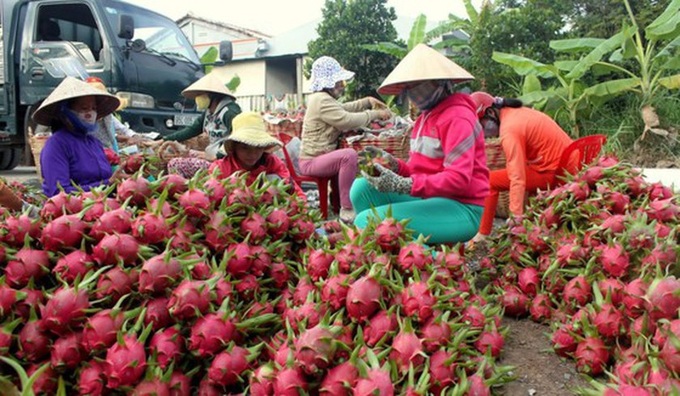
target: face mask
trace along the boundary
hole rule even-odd
[[[74,112],[75,114],[82,123],[86,125],[89,124],[95,124],[96,122],[97,117],[97,113],[94,109],[90,111],[80,112]]]
[[[439,103],[446,94],[446,85],[433,81],[426,81],[406,90],[406,93],[409,100],[422,111],[431,109]]]
[[[202,111],[205,110],[209,107],[210,103],[210,99],[209,95],[205,94],[200,94],[202,95],[198,95],[195,99],[196,105],[198,110]]]

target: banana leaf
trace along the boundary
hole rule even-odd
[[[657,40],[666,39],[677,36],[680,31],[680,0],[673,0],[659,16],[647,26],[645,30],[646,36],[649,40]]]
[[[621,79],[609,81],[594,85],[585,90],[585,94],[588,96],[597,96],[601,97],[610,96],[615,96],[622,93],[632,91],[641,85],[641,78],[628,78],[626,79]]]
[[[545,64],[523,57],[511,54],[494,51],[492,57],[493,60],[499,63],[504,64],[513,68],[515,72],[523,76],[531,74],[544,78],[552,78],[557,74],[557,70],[554,66]]]
[[[680,89],[680,74],[678,74],[671,76],[663,77],[658,80],[659,84],[663,86],[668,89]]]
[[[382,42],[375,44],[365,44],[360,47],[372,51],[381,52],[386,54],[391,55],[399,59],[404,58],[409,51],[404,47],[391,42]]]
[[[424,14],[420,14],[414,22],[410,32],[409,38],[407,43],[407,47],[409,51],[415,47],[416,45],[424,42],[425,32],[427,22],[427,18]]]
[[[573,39],[568,39],[554,40],[550,41],[549,46],[556,51],[561,52],[581,52],[594,49],[605,41],[605,39],[595,38],[577,38]]]
[[[574,67],[574,69],[566,75],[566,78],[571,79],[577,79],[583,76],[595,63],[600,62],[603,57],[621,46],[622,43],[629,34],[628,29],[623,29],[623,31],[618,33],[610,38],[606,40],[596,47],[590,53],[580,60],[578,65]]]

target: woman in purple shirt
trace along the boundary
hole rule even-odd
[[[32,116],[38,124],[51,125],[53,134],[47,141],[41,153],[40,160],[43,182],[43,192],[48,196],[53,196],[63,189],[66,193],[80,189],[87,191],[94,187],[108,183],[112,175],[111,165],[107,161],[102,143],[96,138],[97,120],[110,114],[118,108],[120,101],[116,96],[103,92],[80,80],[67,76],[44,101]]]

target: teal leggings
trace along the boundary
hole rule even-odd
[[[381,219],[385,218],[390,207],[392,217],[398,220],[410,219],[407,224],[407,228],[415,231],[415,238],[421,235],[428,237],[428,244],[452,243],[468,241],[474,237],[478,230],[484,206],[466,204],[450,199],[437,197],[424,199],[405,194],[393,193],[380,193],[363,178],[357,178],[354,182],[350,191],[350,199],[357,214],[354,223],[357,227],[362,229],[367,226],[369,217],[374,217],[376,213]]]

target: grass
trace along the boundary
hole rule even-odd
[[[680,97],[679,93],[663,92],[653,103],[661,122],[661,127],[675,134],[675,137],[664,137],[648,133],[644,140],[638,141],[644,129],[644,124],[640,115],[640,102],[638,96],[628,95],[609,102],[593,110],[591,117],[580,121],[582,135],[599,133],[607,135],[608,139],[605,151],[613,153],[622,159],[640,166],[653,166],[660,160],[667,162],[675,162],[676,166],[680,166],[680,143],[677,135],[680,130]]]

